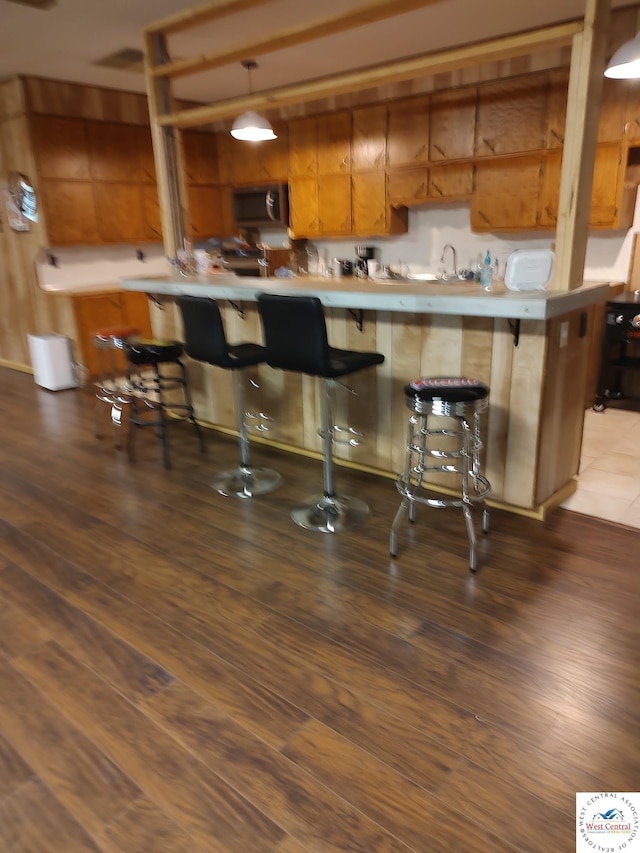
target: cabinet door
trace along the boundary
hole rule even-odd
[[[627,101],[629,90],[624,81],[604,78],[603,85],[601,106],[598,127],[597,142],[601,143],[608,142],[616,142],[620,143],[624,136],[627,113]],[[633,99],[637,101],[637,93]]]
[[[446,200],[470,198],[473,191],[473,163],[453,163],[446,165],[435,165],[430,168],[429,173],[428,195],[430,200]]]
[[[33,148],[39,174],[41,178],[67,180],[89,180],[91,176],[89,158],[89,151],[85,121],[80,119],[62,118],[43,116],[32,116],[30,122]]]
[[[78,244],[95,244],[100,242],[97,207],[93,184],[87,181],[64,181],[44,180],[40,183],[49,243],[54,246],[60,246]]]
[[[98,377],[100,371],[98,353],[93,341],[96,331],[102,328],[122,325],[124,322],[120,292],[105,294],[78,294],[74,296],[73,300],[77,331],[77,342],[81,360],[88,369],[90,380]],[[119,366],[125,370],[124,358],[121,358]]]
[[[547,91],[547,76],[543,74],[533,74],[525,77],[479,85],[478,90],[478,102],[476,128],[476,155],[481,156],[530,151],[543,148],[545,143]]]
[[[619,227],[620,210],[624,178],[624,169],[620,144],[615,142],[597,145],[594,169],[589,224],[594,227]]]
[[[431,132],[429,153],[432,161],[451,160],[473,157],[476,119],[477,93],[476,86],[436,93],[431,96],[430,117]]]
[[[157,242],[163,240],[161,214],[157,186],[148,184],[142,186],[144,216],[148,238],[149,242]]]
[[[390,168],[403,165],[415,165],[426,163],[429,157],[429,99],[427,95],[395,101],[388,105],[388,126],[387,149],[388,164]]]
[[[271,144],[268,142],[248,142],[231,138],[231,144],[233,179],[233,183],[237,185],[256,184],[262,182],[262,177],[260,151],[260,146],[266,144]]]
[[[555,149],[563,146],[565,137],[566,114],[569,73],[569,69],[560,69],[549,72],[549,85],[547,103],[546,148]]]
[[[619,143],[605,143],[596,147],[589,219],[589,226],[595,228],[609,228],[628,227],[631,223],[633,205],[625,203],[624,194],[624,164]],[[550,152],[546,159],[541,196],[539,224],[544,227],[555,228],[557,223],[562,156],[560,151]]]
[[[150,127],[144,126],[136,126],[133,130],[133,137],[135,140],[140,178],[143,183],[156,185],[156,174],[154,154]]]
[[[333,113],[328,113],[318,116],[318,173],[324,175],[347,173],[351,171],[351,131],[352,119],[351,112],[342,111]]]
[[[406,169],[397,168],[389,170],[388,179],[388,198],[391,205],[415,206],[424,203],[428,197],[428,170],[426,166]]]
[[[373,236],[387,233],[387,211],[385,173],[382,171],[353,174],[352,180],[353,234],[360,236]]]
[[[351,175],[326,175],[318,179],[318,202],[319,234],[350,234],[352,227],[351,202]]]
[[[91,163],[91,171],[93,179],[99,181],[111,181],[132,183],[142,181],[143,176],[138,157],[138,141],[137,128],[130,125],[108,122],[88,121],[87,126]]]
[[[122,319],[125,324],[137,328],[142,337],[152,337],[152,330],[149,309],[149,298],[146,293],[129,291],[123,291],[120,295],[120,300],[122,308]]]
[[[385,105],[377,105],[355,109],[353,113],[352,138],[352,171],[360,171],[373,169],[384,170],[386,166],[387,154],[387,109]]]
[[[319,232],[318,197],[318,180],[314,177],[292,177],[289,184],[290,194],[290,214],[291,228],[296,237],[316,236]]]
[[[198,184],[218,184],[219,178],[217,158],[216,135],[212,133],[186,131],[182,132],[182,148],[185,180],[189,183]]]
[[[523,155],[510,158],[483,161],[476,164],[475,187],[471,209],[471,229],[478,232],[498,230],[507,231],[530,230],[536,228],[538,216],[538,201],[540,193],[543,156],[535,155]]]
[[[199,239],[217,236],[224,236],[224,228],[221,201],[221,192],[219,187],[191,185],[187,187],[187,193],[188,199],[190,232],[192,239]]]
[[[114,183],[105,183],[99,182],[94,184],[99,214],[99,231],[103,242],[110,243],[133,243],[145,241],[148,237],[142,184]]]
[[[317,121],[315,117],[300,118],[289,122],[289,174],[293,177],[302,177],[317,174],[318,165],[317,158]]]
[[[261,180],[268,182],[286,182],[288,178],[289,164],[289,146],[288,127],[286,122],[275,122],[271,123],[277,136],[276,140],[271,140],[260,143],[260,156]]]

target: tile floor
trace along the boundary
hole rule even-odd
[[[581,463],[577,491],[562,504],[564,508],[640,529],[640,411],[624,410],[613,406],[600,413],[587,409],[585,417]]]

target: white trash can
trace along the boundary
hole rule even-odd
[[[75,368],[71,342],[67,336],[52,333],[43,335],[28,335],[28,343],[35,382],[44,388],[55,391],[77,387],[78,383]]]

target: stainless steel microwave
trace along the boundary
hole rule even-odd
[[[289,209],[288,186],[284,184],[272,184],[238,188],[233,190],[233,205],[235,222],[239,226],[273,228],[287,228],[289,224]]]

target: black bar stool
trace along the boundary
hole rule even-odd
[[[462,508],[470,547],[469,560],[471,571],[477,571],[476,541],[471,506],[478,503],[482,508],[482,531],[487,534],[489,527],[489,512],[484,501],[491,493],[490,483],[480,471],[480,452],[483,446],[480,428],[480,416],[488,407],[489,388],[480,381],[463,377],[427,377],[412,381],[404,387],[405,403],[412,413],[408,427],[405,468],[395,484],[403,499],[394,520],[390,536],[390,554],[395,557],[397,553],[397,531],[407,511],[411,522],[415,521],[417,503],[439,508],[453,506]],[[461,476],[461,494],[459,498],[435,498],[426,496],[422,487],[430,472],[441,472]]]
[[[185,339],[185,352],[193,359],[233,371],[234,403],[240,450],[240,464],[238,468],[217,474],[211,484],[220,494],[246,498],[268,493],[274,490],[281,482],[280,474],[268,468],[255,468],[251,466],[247,422],[249,415],[245,410],[245,392],[243,368],[264,363],[266,351],[264,347],[255,343],[228,344],[219,307],[214,299],[186,296],[181,296],[177,300],[182,315]]]
[[[167,427],[171,415],[186,416],[193,425],[199,442],[201,451],[205,452],[204,435],[195,417],[190,395],[185,368],[181,360],[184,350],[182,342],[134,337],[123,341],[128,363],[128,383],[131,389],[130,425],[128,447],[130,460],[134,461],[134,441],[137,428],[150,426],[155,427],[162,446],[163,462],[166,469],[171,468]],[[172,366],[176,369],[170,373],[160,369]],[[182,400],[176,400],[176,392],[182,394]]]
[[[319,377],[323,380],[321,427],[319,433],[323,440],[323,495],[310,498],[304,505],[294,508],[291,514],[294,521],[305,529],[334,533],[350,527],[364,519],[368,512],[368,505],[356,497],[336,496],[333,479],[333,451],[334,435],[338,430],[334,424],[333,413],[336,379],[360,370],[384,363],[384,356],[378,353],[343,350],[329,346],[323,309],[319,298],[310,296],[286,296],[260,293],[258,299],[267,351],[266,361],[272,367]]]

